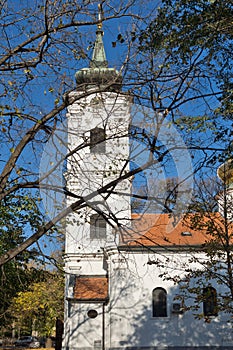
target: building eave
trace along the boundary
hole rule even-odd
[[[119,251],[135,252],[139,252],[141,253],[145,252],[145,249],[148,253],[151,252],[165,251],[168,252],[176,252],[201,251],[205,252],[205,247],[198,245],[187,246],[181,245],[172,246],[172,245],[157,246],[155,245],[138,245],[134,244],[136,245],[124,245],[118,246]]]
[[[88,303],[86,304],[94,303],[99,304],[97,303],[107,304],[109,300],[109,297],[103,298],[104,299],[100,298],[93,299],[89,298],[91,299],[80,299],[69,297],[67,297],[66,300],[72,303]]]

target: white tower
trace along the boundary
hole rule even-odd
[[[104,318],[104,308],[108,300],[108,270],[107,251],[117,248],[120,228],[125,226],[129,220],[131,214],[130,205],[130,180],[116,181],[129,170],[129,146],[128,129],[130,121],[130,113],[131,99],[128,95],[121,92],[122,77],[116,69],[108,68],[102,39],[103,35],[100,11],[99,22],[93,54],[90,67],[79,70],[76,74],[77,89],[69,94],[69,104],[67,116],[68,124],[68,142],[70,155],[67,162],[66,185],[68,191],[75,196],[66,198],[68,205],[80,198],[84,198],[85,202],[81,209],[69,216],[66,226],[65,260],[66,282],[66,290],[64,336],[63,349],[85,349],[104,348],[105,339]],[[113,184],[104,190],[102,189],[109,183]]]

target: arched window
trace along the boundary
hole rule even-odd
[[[160,287],[159,288],[155,288],[152,293],[152,301],[153,317],[167,317],[167,294],[166,290]]]
[[[97,240],[95,239],[101,240],[106,239],[106,223],[105,219],[101,216],[97,214],[93,214],[90,218],[90,239],[93,240]]]
[[[204,316],[217,316],[217,294],[216,289],[211,286],[209,286],[203,289],[203,310]]]
[[[105,130],[102,128],[100,128],[96,127],[90,131],[90,152],[93,153],[105,153],[106,149],[105,144],[106,135],[105,134]]]

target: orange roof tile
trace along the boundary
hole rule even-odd
[[[76,277],[74,289],[74,297],[75,299],[84,300],[93,300],[91,301],[99,300],[97,301],[106,300],[108,297],[108,281],[107,277],[84,277],[78,276],[80,277]]]
[[[160,247],[169,246],[175,247],[176,246],[201,246],[211,238],[207,231],[207,226],[214,222],[216,226],[215,229],[218,230],[223,228],[222,218],[219,213],[212,213],[201,218],[194,214],[191,214],[182,219],[176,219],[167,214],[132,214],[132,229],[122,233],[120,245],[137,246],[156,246]],[[194,226],[194,219],[196,224]]]

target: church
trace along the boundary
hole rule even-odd
[[[122,91],[122,76],[116,69],[108,67],[103,41],[102,24],[99,20],[92,59],[88,68],[83,68],[76,73],[77,89],[69,94],[69,103],[67,112],[69,156],[65,177],[67,189],[86,199],[87,205],[69,215],[66,223],[65,264],[66,287],[65,294],[65,311],[63,345],[63,350],[140,350],[152,350],[171,349],[175,350],[214,349],[232,349],[233,343],[232,324],[227,322],[229,315],[217,311],[217,295],[222,292],[223,285],[217,285],[215,281],[206,281],[203,287],[203,292],[206,296],[199,304],[195,312],[190,307],[191,301],[182,296],[183,291],[175,282],[176,276],[185,277],[185,268],[191,264],[194,270],[205,256],[201,249],[206,240],[205,231],[192,228],[184,221],[174,222],[168,213],[132,213],[130,196],[132,180],[125,175],[130,170],[129,157],[129,128],[131,117],[132,96]],[[67,205],[72,204],[72,199],[67,198]]]

